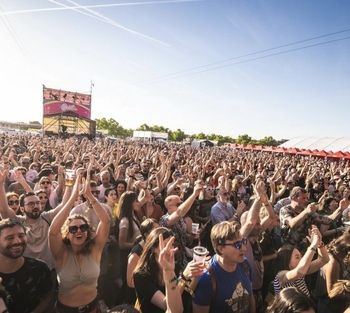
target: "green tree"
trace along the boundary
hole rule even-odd
[[[207,139],[207,136],[202,132],[198,134],[194,134],[192,137],[192,138],[199,139]]]
[[[101,119],[96,119],[96,123],[97,129],[106,130],[108,131],[108,135],[120,138],[124,138],[132,135],[132,130],[127,130],[111,117],[108,121],[105,117]]]
[[[146,124],[143,124],[136,129],[138,131],[151,131],[150,127]]]
[[[271,146],[275,146],[277,145],[277,141],[271,136],[267,136],[269,137],[265,137],[262,139],[258,140],[258,144],[263,145]]]
[[[180,129],[175,130],[177,131],[172,131],[170,135],[169,133],[169,139],[172,141],[181,142],[186,138],[186,134]]]
[[[252,142],[252,138],[249,135],[245,134],[243,135],[239,135],[237,139],[236,138],[236,143],[241,144],[250,144]]]

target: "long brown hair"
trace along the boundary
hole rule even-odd
[[[153,229],[150,233],[145,242],[144,246],[143,251],[134,271],[134,273],[148,273],[155,284],[159,284],[158,274],[160,269],[156,259],[156,255],[154,250],[159,246],[159,235],[163,233],[163,240],[173,236],[173,232],[165,227],[158,227],[160,228]]]

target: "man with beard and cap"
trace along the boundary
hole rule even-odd
[[[53,286],[50,275],[50,271],[45,262],[35,259],[22,256],[27,246],[27,240],[26,229],[20,221],[16,220],[5,219],[0,222],[0,276],[2,279],[2,283],[7,293],[7,304],[9,313],[40,312],[47,312],[53,297]]]
[[[24,216],[17,216],[12,209],[8,207],[4,186],[7,172],[0,169],[0,214],[3,219],[7,218],[14,219],[21,222],[28,230],[27,233],[27,246],[23,255],[27,257],[36,258],[45,261],[52,273],[51,274],[54,282],[56,278],[54,267],[54,261],[48,246],[48,233],[49,227],[53,219],[58,213],[71,194],[72,187],[66,186],[62,202],[55,209],[48,211],[43,211],[39,197],[33,192],[27,192],[20,197],[20,206]]]

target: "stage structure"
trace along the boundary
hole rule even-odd
[[[92,139],[96,134],[96,122],[90,119],[91,117],[91,94],[86,94],[50,88],[43,86],[43,131],[45,135],[57,135],[66,138],[74,135],[87,136]]]

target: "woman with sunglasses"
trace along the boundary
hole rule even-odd
[[[9,207],[17,214],[15,215],[23,215],[21,210],[20,209],[20,203],[19,196],[17,193],[13,192],[9,192],[7,193],[6,194],[7,202]]]
[[[276,262],[275,262],[277,274],[273,282],[274,286],[275,295],[278,295],[283,288],[290,287],[295,287],[308,296],[311,296],[305,281],[305,275],[311,274],[316,272],[329,261],[329,257],[322,240],[322,236],[317,227],[313,225],[311,230],[309,230],[310,241],[310,245],[303,256],[301,254],[294,246],[288,245],[282,246],[279,250],[277,254]],[[318,253],[318,258],[313,261],[313,259],[316,253]]]
[[[81,175],[78,174],[71,197],[58,214],[53,221],[49,230],[49,239],[50,249],[55,260],[55,264],[59,280],[59,289],[58,300],[56,306],[56,313],[80,312],[89,313],[101,313],[97,288],[97,283],[100,272],[100,264],[102,252],[107,240],[109,232],[110,218],[106,211],[92,193],[90,185],[90,179],[89,175],[84,183],[84,193],[90,204],[91,209],[95,211],[100,220],[94,236],[92,227],[86,217],[77,214],[69,216],[70,211],[78,195],[80,187]]]

